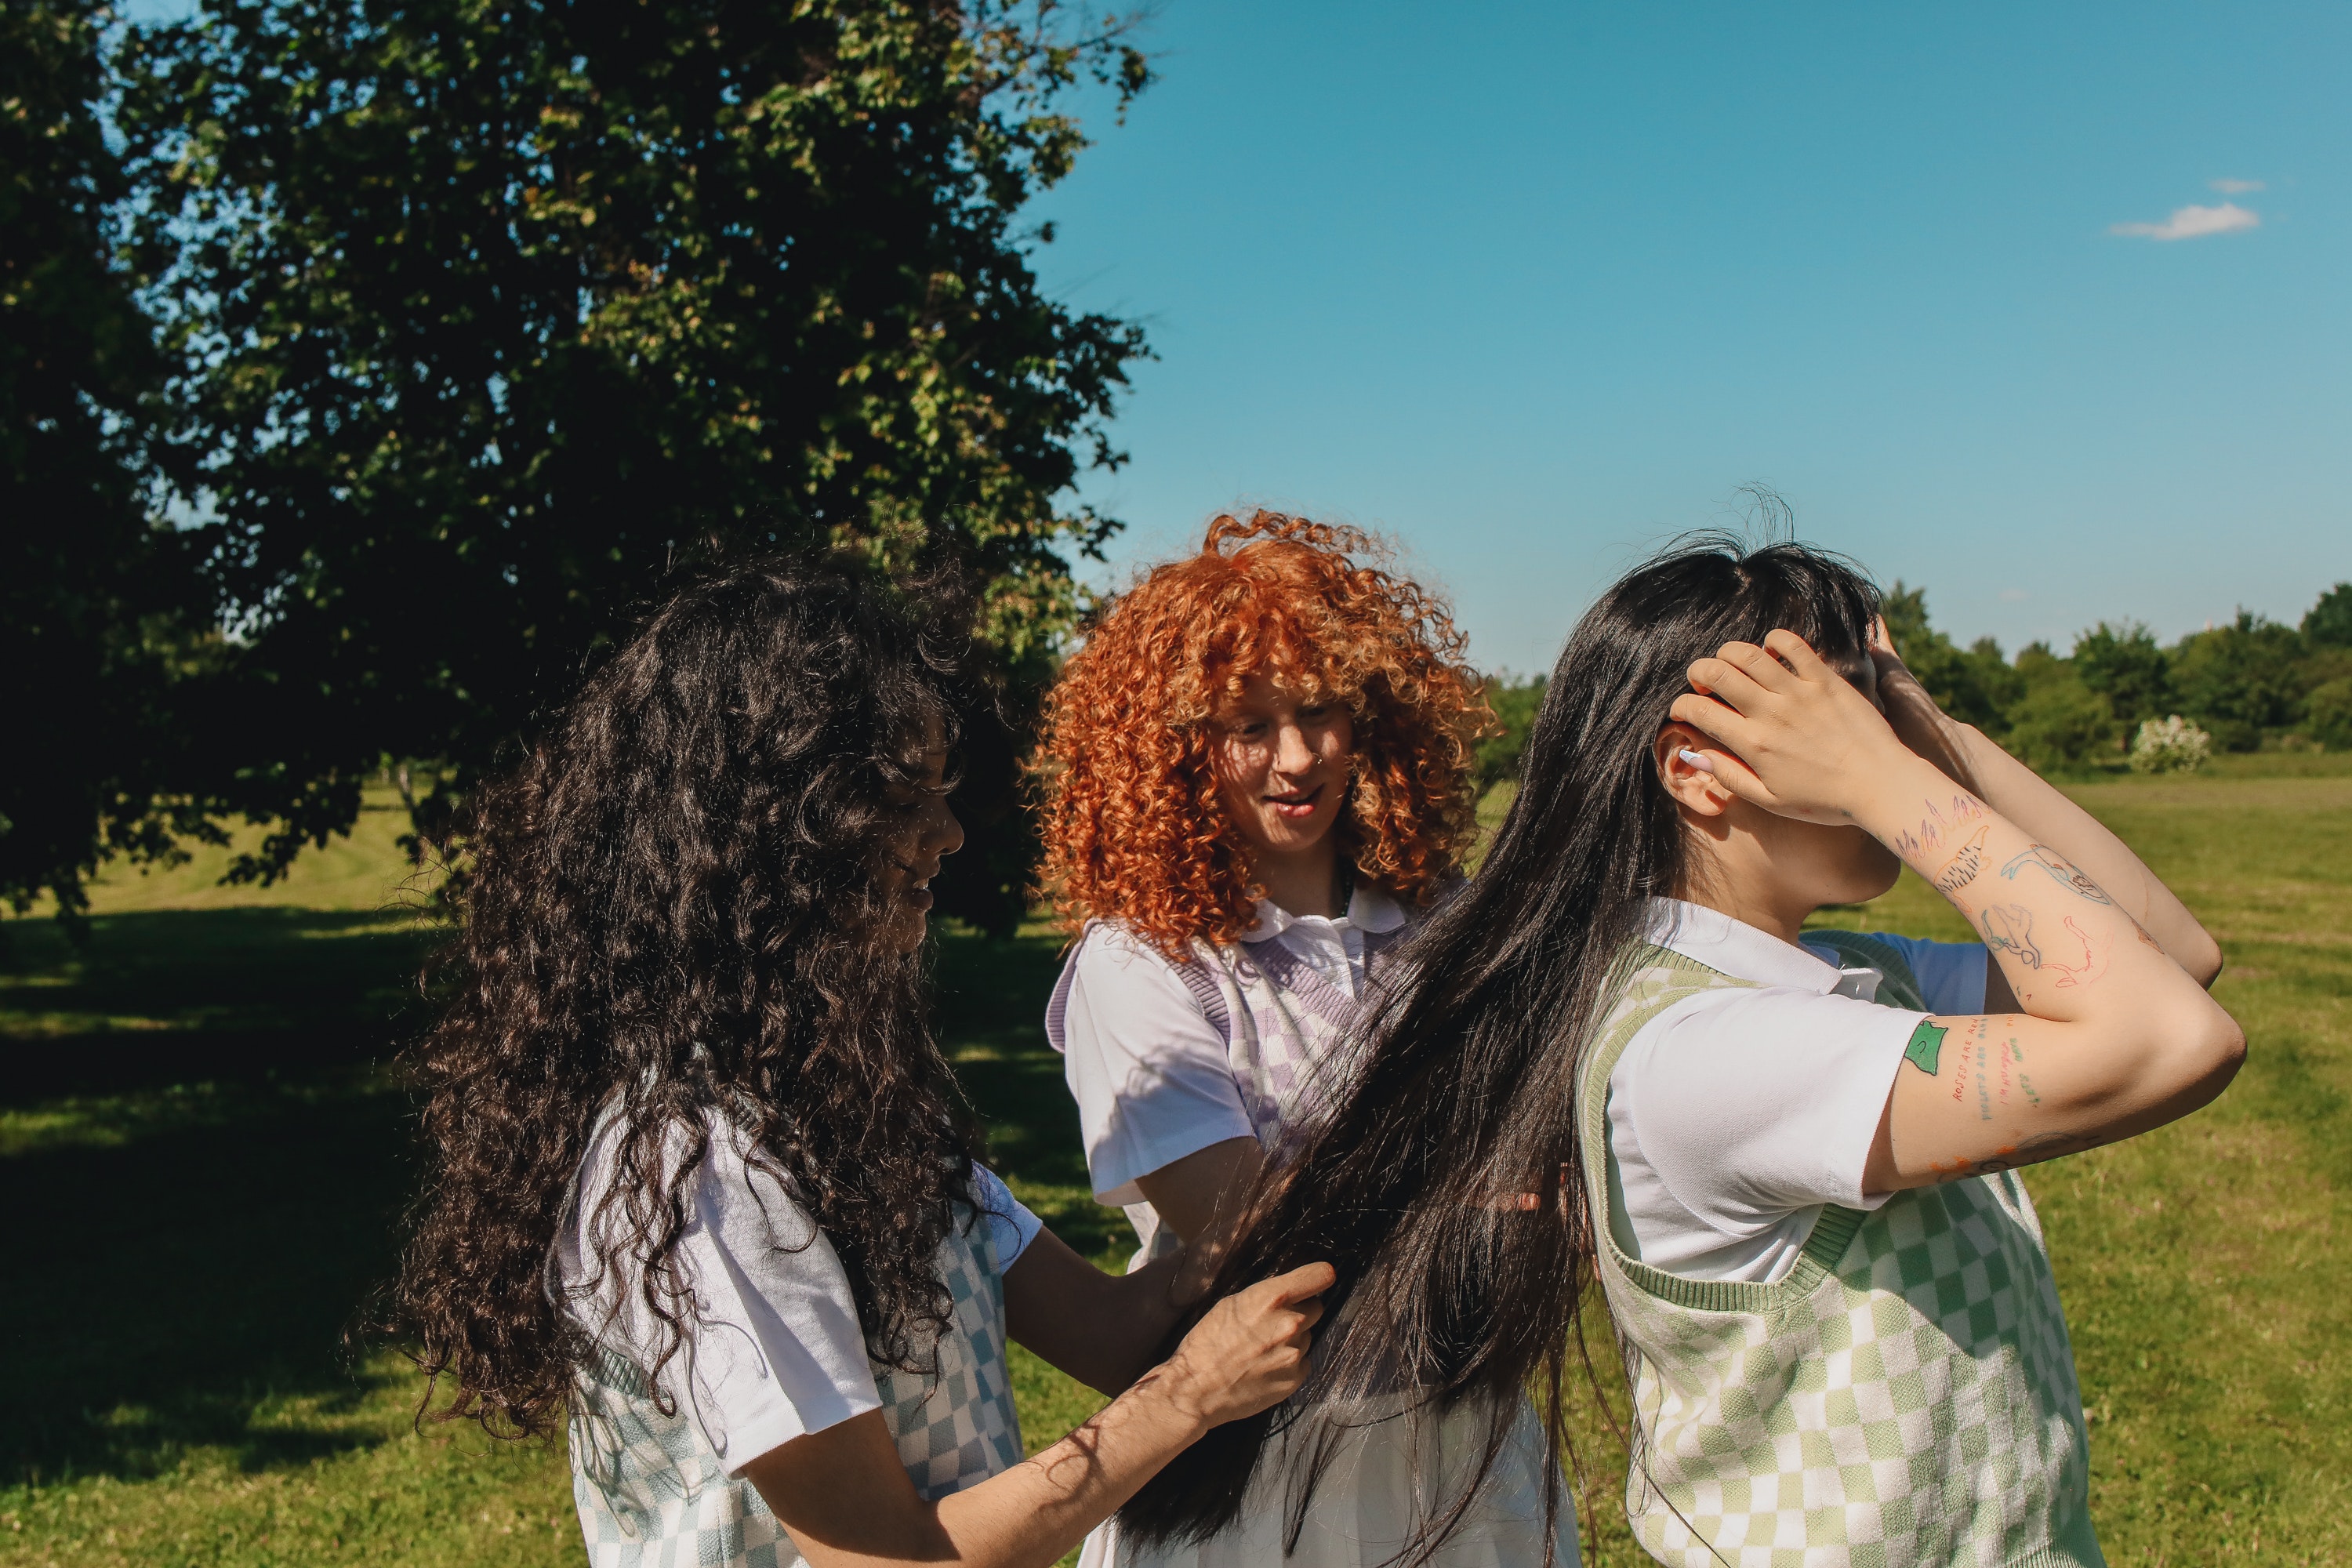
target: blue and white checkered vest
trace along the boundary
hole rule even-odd
[[[569,1432],[575,1500],[593,1568],[791,1568],[802,1556],[750,1481],[731,1478],[690,1401],[681,1399],[665,1415],[642,1368],[602,1347],[575,1378],[575,1407]],[[919,1374],[877,1363],[873,1368],[884,1418],[918,1493],[931,1501],[973,1485],[1018,1463],[1024,1452],[1008,1373],[1002,1286],[993,1228],[983,1216],[967,1215],[940,1246],[938,1268],[953,1301],[951,1325],[936,1343],[936,1371]]]

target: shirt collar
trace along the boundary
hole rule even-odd
[[[1645,933],[1648,940],[1733,977],[1768,985],[1792,987],[1827,995],[1840,989],[1845,973],[1810,952],[1715,910],[1680,900],[1654,898],[1649,900]]]
[[[1337,921],[1319,917],[1298,917],[1261,898],[1256,904],[1256,923],[1241,939],[1248,943],[1272,939],[1304,921],[1315,921],[1335,931],[1351,928],[1368,934],[1383,934],[1396,930],[1406,922],[1406,911],[1395,897],[1371,881],[1359,878],[1346,912]]]

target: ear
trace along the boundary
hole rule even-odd
[[[1693,727],[1677,721],[1663,725],[1654,742],[1654,760],[1665,790],[1683,808],[1700,817],[1721,816],[1735,796],[1706,770],[1694,764],[1681,753],[1685,750],[1699,752],[1720,748]]]

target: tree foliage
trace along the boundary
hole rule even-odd
[[[2084,687],[2105,697],[2117,721],[2128,727],[2168,714],[2173,703],[2168,658],[2147,626],[2130,619],[2116,626],[2103,621],[2078,637],[2071,658]]]
[[[2186,637],[2171,657],[2172,677],[2186,712],[2208,728],[2226,751],[2254,751],[2264,730],[2284,726],[2297,716],[2302,692],[2296,675],[2297,637],[2294,630],[2242,609],[2231,624]]]
[[[2311,647],[2352,649],[2352,583],[2338,583],[2321,596],[2300,622],[2299,631],[2305,643]]]
[[[1479,739],[1473,753],[1480,795],[1501,781],[1517,779],[1526,740],[1547,688],[1548,676],[1540,674],[1528,678],[1515,678],[1506,674],[1487,679],[1485,693],[1500,728]]]
[[[1884,597],[1883,613],[1897,652],[1947,713],[1997,734],[2004,729],[2004,707],[2018,695],[2015,681],[1997,647],[1985,638],[1965,651],[1929,623],[1925,587],[1907,587],[1899,578]]]
[[[201,800],[181,791],[182,753],[170,710],[203,603],[175,535],[152,520],[140,473],[137,412],[158,375],[150,332],[110,253],[107,209],[127,188],[100,127],[101,11],[68,1],[0,7],[0,721],[14,743],[0,782],[0,897],[21,913],[45,889],[70,920],[82,908],[81,879],[106,853],[168,857],[178,835],[208,832]]]
[[[988,633],[1013,661],[1036,658],[1072,609],[1069,552],[1092,550],[1114,524],[1055,501],[1086,466],[1116,464],[1103,424],[1143,339],[1134,324],[1066,309],[1042,293],[1015,217],[1024,201],[1066,173],[1085,142],[1066,99],[1091,78],[1123,103],[1150,79],[1124,26],[1000,0],[687,0],[656,5],[482,5],[477,0],[209,0],[193,22],[136,32],[126,47],[120,122],[134,153],[136,238],[173,368],[168,418],[174,479],[205,504],[195,534],[236,633],[233,689],[214,726],[236,806],[283,824],[250,871],[264,873],[352,817],[362,780],[385,754],[445,760],[427,821],[568,689],[679,558],[781,541],[844,542],[887,567],[949,547],[988,582]]]

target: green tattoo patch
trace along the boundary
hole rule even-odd
[[[1937,1073],[1941,1046],[1948,1032],[1948,1028],[1923,1019],[1912,1034],[1904,1052],[1905,1058],[1930,1077]]]

